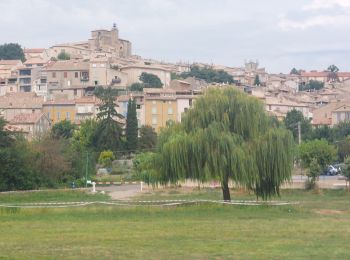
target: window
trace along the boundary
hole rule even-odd
[[[13,87],[10,87],[10,91],[12,92],[13,91]]]
[[[52,78],[56,78],[56,72],[52,72]]]
[[[157,108],[156,107],[152,107],[152,114],[157,114]]]
[[[174,108],[170,107],[168,109],[168,115],[172,115],[173,113],[173,109]]]
[[[75,72],[75,78],[78,78],[79,77],[79,73],[77,72]]]
[[[67,78],[67,72],[64,72],[64,78]]]
[[[153,117],[152,118],[152,125],[156,125],[157,123],[157,117],[155,116]]]
[[[78,95],[77,94],[77,89],[74,89],[74,96]]]
[[[70,119],[70,112],[66,112],[66,119]]]
[[[137,104],[136,108],[139,109],[141,108],[141,105],[139,104]]]
[[[346,112],[345,115],[345,120],[349,121],[350,119],[350,112]]]
[[[57,119],[60,120],[60,112],[57,112]]]

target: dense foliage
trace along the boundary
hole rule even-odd
[[[327,166],[335,161],[337,157],[337,152],[336,147],[335,147],[331,145],[325,140],[311,140],[313,141],[309,141],[302,143],[299,147],[299,154],[300,158],[302,161],[303,166],[308,167],[310,167],[312,160],[316,159],[317,162],[323,171]]]
[[[180,75],[182,78],[193,77],[204,80],[209,83],[227,83],[229,84],[234,83],[233,77],[223,70],[215,70],[209,67],[201,68],[197,66],[192,66],[189,72],[184,72]]]
[[[58,54],[57,59],[60,60],[70,60],[70,54],[63,51],[62,51]]]
[[[157,135],[153,128],[150,126],[142,126],[140,129],[139,148],[142,150],[147,150],[147,151],[152,149],[155,148],[157,141]]]
[[[139,78],[142,83],[143,83],[144,87],[149,88],[160,88],[164,85],[163,84],[157,75],[156,75],[149,73],[143,72],[140,76]]]
[[[158,149],[153,158],[153,166],[149,172],[153,176],[149,176],[145,179],[161,184],[174,183],[186,179],[194,179],[202,182],[215,179],[220,180],[224,200],[230,200],[229,182],[232,181],[254,191],[258,197],[265,199],[279,193],[279,187],[284,181],[290,178],[293,158],[292,150],[293,142],[291,135],[288,131],[274,126],[271,120],[264,111],[262,104],[256,99],[232,88],[222,89],[210,89],[204,96],[197,99],[194,108],[188,111],[184,117],[181,124],[173,124],[161,132],[159,138]]]
[[[300,84],[299,87],[299,91],[304,91],[319,90],[323,88],[324,88],[324,82],[319,81],[315,80],[310,80],[308,83],[304,84]]]
[[[104,150],[109,150],[116,151],[121,148],[121,137],[122,131],[120,125],[116,120],[123,117],[116,111],[116,98],[118,94],[117,90],[110,87],[106,88],[100,87],[96,89],[95,94],[101,101],[101,103],[99,107],[99,111],[97,115],[98,122],[93,138],[93,143],[99,153]]]
[[[20,45],[16,43],[6,43],[2,45],[0,45],[0,60],[21,60],[22,62],[25,61],[24,51]]]
[[[303,141],[309,139],[312,132],[312,127],[309,119],[305,118],[302,113],[303,112],[293,109],[287,113],[285,119],[284,118],[284,123],[287,129],[289,129],[293,134],[295,141],[298,141],[298,123],[300,122],[301,137]]]
[[[51,132],[53,137],[57,139],[60,138],[70,138],[73,136],[74,132],[74,131],[77,127],[76,125],[67,120],[64,120],[60,122],[55,124],[52,128],[52,130]]]

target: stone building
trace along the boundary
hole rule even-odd
[[[101,30],[95,30],[91,32],[91,38],[86,41],[71,43],[58,44],[51,47],[49,51],[51,57],[56,57],[62,52],[70,54],[71,58],[88,58],[94,53],[98,52],[109,53],[111,57],[116,57],[127,58],[132,55],[132,46],[130,41],[119,38],[119,31],[115,23],[111,30],[99,29]]]

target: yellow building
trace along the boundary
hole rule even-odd
[[[66,120],[70,121],[73,123],[75,122],[76,112],[75,105],[75,101],[69,100],[63,100],[59,101],[49,101],[44,103],[43,106],[43,111],[46,116],[51,120],[52,124],[55,124],[61,121]]]
[[[144,89],[145,125],[149,125],[153,127],[158,134],[161,128],[166,126],[167,122],[173,121],[176,122],[177,120],[177,104],[176,93],[173,89],[151,88],[144,88]]]

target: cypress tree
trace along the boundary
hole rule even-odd
[[[127,149],[131,151],[135,151],[138,147],[138,125],[136,109],[136,102],[133,98],[133,100],[129,99],[128,103],[128,107],[126,123],[126,135]]]

